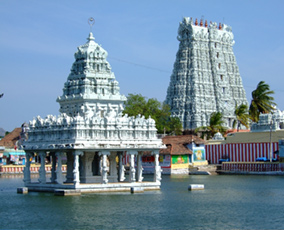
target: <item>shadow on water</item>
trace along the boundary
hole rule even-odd
[[[230,176],[182,175],[173,175],[171,176],[163,176],[161,190],[133,194],[125,192],[115,193],[84,194],[80,196],[59,197],[49,193],[30,193],[25,195],[16,193],[16,188],[24,185],[21,177],[0,177],[1,228],[6,229],[150,229],[272,229],[282,229],[282,208],[284,204],[283,177],[263,176]],[[204,184],[205,189],[197,191],[188,191],[188,184]]]

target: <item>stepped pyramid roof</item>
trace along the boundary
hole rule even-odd
[[[89,113],[89,106],[98,107],[99,110],[107,111],[115,109],[120,113],[123,109],[123,103],[126,99],[126,96],[120,94],[120,90],[118,83],[115,79],[115,76],[111,69],[110,65],[106,59],[108,54],[101,46],[96,43],[92,33],[90,33],[86,43],[78,47],[77,51],[74,56],[75,57],[75,61],[72,66],[71,71],[65,84],[63,90],[63,95],[57,98],[57,102],[61,104],[60,112],[68,114],[72,116],[78,113]],[[116,106],[109,107],[108,103],[115,105]],[[85,108],[81,108],[84,104]]]
[[[101,46],[96,43],[93,34],[90,33],[85,44],[78,47],[74,55],[75,59],[68,77],[63,89],[63,95],[57,98],[57,101],[60,105],[60,116],[49,115],[44,119],[38,116],[29,122],[29,138],[23,145],[24,149],[29,151],[38,150],[51,151],[57,149],[79,149],[83,150],[88,149],[92,150],[109,149],[116,151],[123,149],[133,149],[141,151],[157,150],[163,147],[162,141],[156,137],[157,131],[154,120],[150,117],[146,120],[144,116],[131,117],[121,115],[124,107],[125,96],[120,94],[120,89],[112,71],[110,65],[106,59],[108,54]]]
[[[179,46],[170,79],[170,83],[167,92],[166,103],[171,107],[171,115],[180,119],[184,129],[194,130],[198,127],[209,125],[210,117],[213,112],[221,112],[224,118],[225,126],[232,129],[233,123],[236,118],[234,113],[236,105],[244,104],[248,104],[245,92],[233,49],[234,39],[232,28],[226,25],[219,24],[219,28],[216,22],[207,23],[203,24],[203,19],[199,24],[197,20],[195,22],[191,19],[185,17],[179,26],[178,35]]]

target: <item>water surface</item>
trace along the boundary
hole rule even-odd
[[[16,188],[23,186],[22,176],[11,176],[7,177],[2,175],[0,179],[0,203],[1,229],[283,229],[284,187],[284,176],[257,176],[217,175],[207,176],[203,175],[163,176],[161,190],[135,194],[127,193],[84,194],[80,196],[59,197],[49,193],[42,193],[16,194]],[[205,190],[195,191],[188,191],[188,184],[198,184],[205,185]]]

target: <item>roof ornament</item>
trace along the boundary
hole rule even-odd
[[[198,25],[198,21],[196,17],[195,23],[196,27]]]
[[[95,23],[95,19],[92,17],[91,16],[88,20],[88,24],[90,25],[90,32],[92,32],[92,27]]]
[[[90,25],[90,30],[89,37],[87,39],[89,42],[92,41],[96,40],[95,39],[92,33],[92,27],[95,23],[95,19],[92,17],[91,16],[88,20],[88,24]]]
[[[203,14],[200,21],[200,26],[202,27],[203,26],[204,16]]]

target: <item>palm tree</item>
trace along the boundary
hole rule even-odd
[[[235,128],[237,124],[237,133],[239,130],[241,125],[246,126],[244,127],[249,128],[249,124],[250,118],[248,111],[248,105],[244,104],[239,105],[241,106],[236,105],[235,110],[236,120],[234,120],[233,125],[234,129]]]
[[[224,124],[223,118],[223,114],[220,112],[212,112],[210,116],[209,125],[207,126],[202,126],[195,129],[195,131],[196,133],[200,131],[205,132],[208,136],[208,138],[210,138],[214,136],[217,132],[219,132],[223,134],[225,133],[227,128],[223,126]]]
[[[260,112],[261,113],[268,113],[272,112],[276,108],[272,107],[277,105],[274,101],[274,97],[273,97],[269,95],[274,94],[274,91],[270,90],[270,86],[263,81],[260,81],[257,86],[257,88],[253,91],[252,92],[252,97],[251,104],[249,110],[249,114],[251,118],[252,121],[257,122],[258,122]]]

